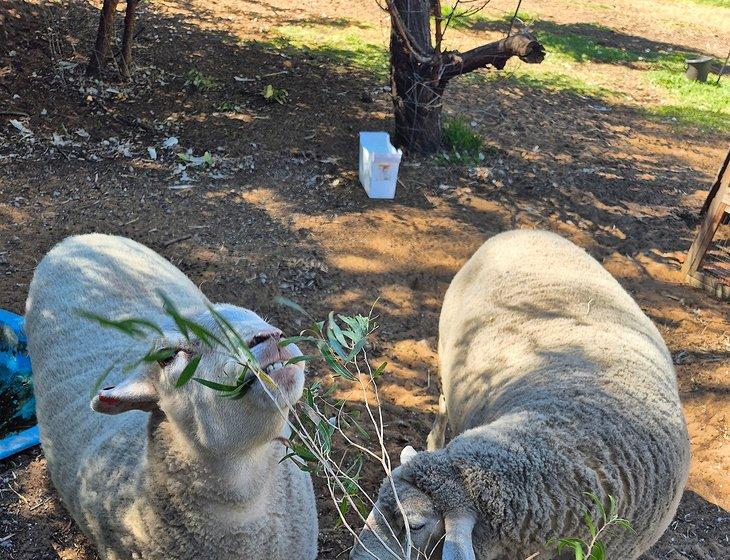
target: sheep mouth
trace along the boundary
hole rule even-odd
[[[252,338],[249,346],[261,369],[269,375],[277,382],[286,380],[302,368],[294,364],[289,364],[288,361],[296,356],[301,355],[295,345],[288,345],[284,347],[280,347],[279,342],[282,332],[277,330],[272,330],[257,335]]]

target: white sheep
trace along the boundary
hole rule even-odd
[[[688,435],[680,403],[671,357],[657,329],[615,279],[584,251],[556,234],[539,231],[510,231],[489,239],[455,276],[447,292],[440,318],[439,337],[440,371],[449,423],[456,437],[444,448],[420,453],[404,450],[401,466],[393,471],[394,484],[405,512],[414,546],[444,560],[522,560],[536,553],[547,558],[545,543],[551,537],[590,537],[581,515],[588,500],[582,493],[591,491],[608,505],[608,495],[618,499],[620,515],[628,519],[637,533],[619,529],[607,533],[607,559],[634,560],[656,542],[674,515],[687,478],[690,458]],[[405,528],[388,479],[350,557],[355,560],[402,558]],[[429,439],[432,449],[443,443],[445,422],[437,420]]]
[[[304,368],[299,364],[282,367],[281,362],[301,353],[292,345],[279,349],[276,343],[281,333],[251,311],[229,305],[214,306],[252,348],[262,367],[266,366],[281,390],[275,404],[258,381],[241,400],[227,399],[193,381],[177,389],[174,384],[193,356],[201,356],[196,376],[230,384],[235,364],[221,348],[211,349],[192,338],[189,343],[163,312],[157,290],[165,292],[184,314],[215,330],[207,299],[183,273],[150,249],[126,238],[95,234],[68,238],[50,251],[39,264],[30,287],[26,321],[42,445],[53,483],[63,502],[85,533],[92,538],[104,560],[140,559],[145,560],[312,559],[316,558],[317,522],[311,477],[289,461],[280,462],[286,451],[279,438],[287,433],[284,420],[277,409],[297,401],[303,390]],[[135,317],[166,325],[164,335],[154,342],[161,348],[177,348],[175,355],[158,363],[140,365],[125,377],[120,368],[148,350],[150,342],[135,342],[120,332],[103,328],[78,315],[79,308],[112,319]],[[120,366],[110,373],[107,386],[93,398],[91,411],[88,395],[99,375],[114,361]]]

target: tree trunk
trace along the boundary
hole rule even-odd
[[[122,44],[121,65],[121,74],[126,79],[130,78],[131,72],[132,46],[134,35],[134,21],[136,8],[140,0],[127,0],[124,24],[124,31]]]
[[[90,57],[86,72],[87,76],[99,76],[104,67],[105,67],[113,31],[114,19],[116,8],[119,0],[104,0],[99,22],[99,25],[95,44]]]
[[[441,61],[431,44],[430,21],[431,4],[429,0],[394,0],[393,4],[400,14],[408,32],[408,38],[404,38],[394,26],[391,33],[390,49],[391,55],[391,93],[394,106],[395,125],[394,144],[406,150],[426,154],[436,153],[442,146],[441,108],[444,86],[440,82]],[[421,54],[414,58],[414,50]]]
[[[391,91],[394,106],[395,126],[394,143],[406,151],[428,155],[438,152],[442,147],[442,130],[441,121],[442,97],[449,80],[462,74],[490,65],[501,70],[509,58],[516,56],[527,63],[540,63],[544,58],[545,50],[528,30],[495,42],[472,49],[463,53],[456,51],[441,51],[441,40],[443,36],[442,21],[436,18],[436,48],[432,45],[431,32],[431,16],[434,12],[440,14],[441,6],[439,0],[385,0],[391,19],[390,61]]]

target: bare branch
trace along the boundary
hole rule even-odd
[[[514,14],[511,19],[509,28],[507,34],[508,38],[511,34],[512,30],[514,26],[515,20],[517,19],[519,12],[519,10],[521,6],[522,0],[518,0],[518,1]]]
[[[525,30],[519,33],[492,43],[478,47],[462,53],[455,51],[448,51],[443,53],[444,61],[444,67],[442,75],[442,81],[447,81],[459,75],[464,74],[489,65],[493,66],[498,69],[502,69],[509,58],[516,56],[526,63],[539,63],[544,60],[545,49],[529,31]]]

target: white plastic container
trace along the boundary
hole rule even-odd
[[[396,148],[391,144],[389,134],[385,132],[359,132],[359,175],[360,181],[370,198],[381,199],[394,199],[399,166],[402,156],[402,151]]]

